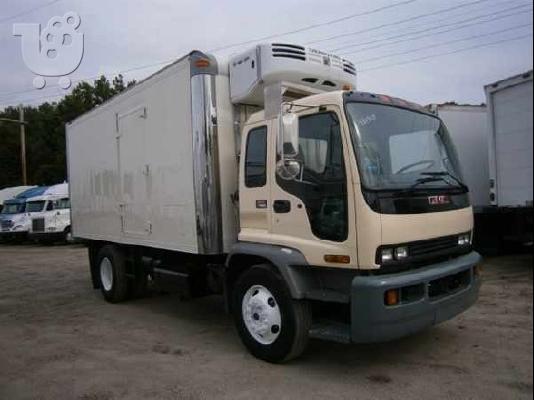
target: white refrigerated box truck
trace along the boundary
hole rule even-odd
[[[529,72],[487,85],[485,89],[488,107],[488,138],[489,160],[490,190],[490,206],[487,211],[494,214],[493,219],[497,221],[497,226],[500,240],[525,244],[532,246],[533,240],[533,86],[533,71]]]
[[[272,43],[257,46],[227,62],[196,50],[66,126],[73,235],[87,241],[92,282],[109,302],[118,302],[142,293],[150,279],[156,285],[177,290],[184,298],[221,293],[243,343],[254,356],[274,363],[295,358],[304,350],[308,337],[363,343],[393,340],[456,316],[476,302],[480,284],[479,255],[472,250],[473,215],[453,144],[442,121],[418,105],[395,98],[355,91],[355,65],[337,56],[293,44]]]

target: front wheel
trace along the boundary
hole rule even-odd
[[[293,300],[282,277],[269,265],[259,265],[253,267],[244,273],[238,280],[234,288],[233,297],[233,312],[238,332],[247,349],[257,358],[274,363],[284,362],[297,357],[304,351],[308,341],[308,334],[311,323],[311,310],[308,302],[304,301]]]

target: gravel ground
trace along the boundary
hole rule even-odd
[[[349,346],[313,340],[303,357],[287,365],[272,365],[253,359],[241,345],[229,316],[225,315],[221,298],[215,296],[182,303],[173,295],[160,295],[116,305],[105,304],[99,292],[91,289],[85,248],[78,246],[0,246],[0,399],[71,399],[94,400],[125,399],[337,399],[531,399],[533,395],[533,275],[531,255],[510,256],[485,260],[483,292],[477,305],[458,318],[411,337],[387,344]]]

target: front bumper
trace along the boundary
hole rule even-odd
[[[450,319],[466,310],[476,302],[481,282],[480,277],[475,274],[474,267],[482,260],[479,254],[473,252],[463,256],[418,270],[391,275],[358,277],[352,280],[351,307],[351,341],[355,343],[364,343],[385,342],[409,335],[446,320]],[[384,299],[386,291],[393,289],[400,289],[403,294],[403,288],[415,294],[395,306],[386,306]],[[449,283],[449,276],[451,281],[461,276],[462,282],[459,286],[454,285],[449,292],[446,288],[438,292],[434,289],[439,285]]]
[[[51,231],[49,232],[30,232],[28,235],[29,239],[35,241],[47,242],[51,242],[60,241],[65,239],[65,233],[61,231]]]

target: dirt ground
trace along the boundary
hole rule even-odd
[[[422,399],[528,399],[533,397],[533,281],[532,256],[526,255],[487,259],[485,263],[483,288],[478,304],[466,313],[453,320],[406,339],[386,344],[368,346],[312,341],[303,357],[287,365],[271,365],[254,359],[242,347],[229,316],[224,313],[222,299],[216,296],[182,303],[173,295],[158,295],[117,305],[105,304],[100,293],[91,289],[85,248],[79,246],[0,246],[0,399],[71,399],[94,400],[127,399]]]

